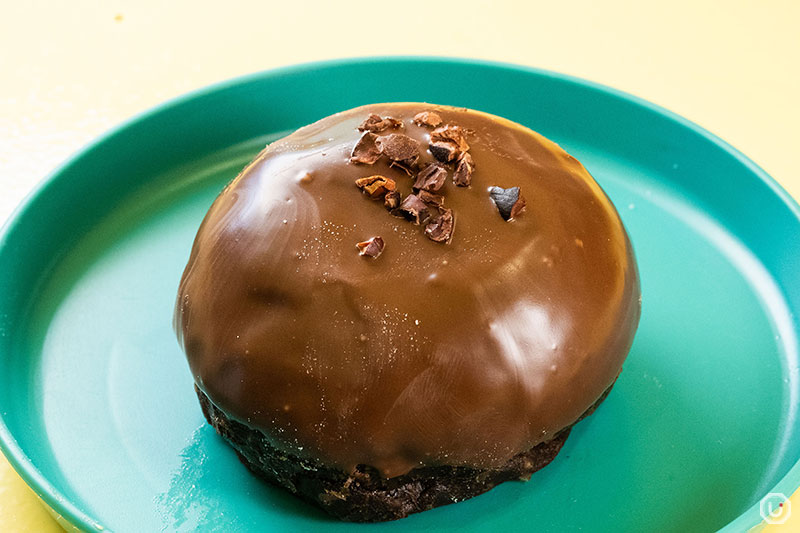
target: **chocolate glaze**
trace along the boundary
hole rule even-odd
[[[615,380],[631,345],[640,314],[640,289],[630,241],[612,204],[582,165],[552,142],[514,122],[476,111],[411,102],[365,106],[327,117],[267,146],[219,195],[203,221],[181,282],[175,312],[175,327],[197,385],[224,413],[263,432],[278,449],[350,472],[358,463],[375,467],[386,477],[402,475],[419,466],[462,465],[485,469],[500,466],[516,454],[548,440],[578,419]],[[349,163],[351,151],[362,134],[356,128],[371,112],[400,119],[404,125],[380,134],[404,133],[421,142],[420,168],[433,160],[427,149],[431,129],[413,124],[414,115],[435,109],[445,123],[464,127],[475,164],[471,187],[455,187],[450,177],[439,192],[455,215],[455,231],[449,243],[435,243],[424,236],[423,227],[390,215],[381,201],[370,199],[355,186],[355,179],[376,174],[393,178],[404,197],[415,180],[383,159],[372,165]],[[528,206],[513,221],[504,221],[487,193],[489,186],[520,187]],[[382,237],[386,246],[379,258],[360,257],[355,244],[374,236]]]

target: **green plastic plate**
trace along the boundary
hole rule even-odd
[[[65,522],[86,530],[141,531],[395,531],[403,529],[449,531],[742,531],[760,523],[759,500],[769,492],[793,493],[800,484],[800,427],[797,423],[800,286],[800,209],[771,178],[723,141],[672,113],[620,92],[562,75],[508,65],[448,59],[398,58],[327,62],[275,70],[227,82],[172,101],[133,120],[95,142],[50,176],[12,217],[0,237],[0,442],[11,463]],[[215,196],[269,140],[338,110],[378,101],[426,101],[475,108],[516,120],[555,140],[584,163],[614,201],[632,237],[642,280],[643,312],[637,338],[613,393],[594,415],[577,425],[558,459],[526,482],[509,482],[478,498],[381,525],[343,524],[250,475],[202,418],[186,362],[172,331],[173,298],[198,225]]]

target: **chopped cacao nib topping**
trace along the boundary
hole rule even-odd
[[[444,163],[448,163],[456,159],[459,154],[456,145],[450,142],[434,142],[429,145],[429,150],[435,159]]]
[[[368,118],[360,125],[358,127],[358,131],[368,131],[374,133],[378,133],[390,128],[397,128],[402,126],[402,121],[389,117],[382,118],[376,114],[370,114]]]
[[[391,160],[397,162],[407,162],[410,160],[416,160],[419,156],[419,142],[404,134],[395,134],[397,133],[383,136],[377,138],[376,143],[379,150]]]
[[[462,129],[458,126],[446,125],[437,128],[431,132],[430,139],[429,149],[432,155],[438,160],[446,163],[451,162],[457,159],[464,153],[469,150],[469,146],[467,142]]]
[[[495,204],[502,218],[507,221],[516,217],[524,208],[526,204],[524,197],[520,193],[520,187],[513,187],[506,189],[492,185],[489,189],[490,197]]]
[[[384,205],[387,209],[392,210],[398,207],[400,203],[401,198],[401,194],[395,190],[387,192],[384,198]]]
[[[413,122],[419,126],[434,127],[434,128],[438,126],[442,123],[442,119],[439,114],[434,112],[424,111],[414,115]]]
[[[459,152],[465,152],[469,150],[469,146],[464,135],[463,130],[458,126],[446,125],[435,129],[431,132],[430,139],[433,142],[449,142],[454,144]]]
[[[379,175],[375,175],[358,179],[354,182],[360,189],[372,198],[381,198],[388,192],[394,191],[396,188],[396,183],[390,178]]]
[[[383,118],[376,114],[371,115],[357,128],[364,133],[352,151],[351,162],[373,164],[383,156],[387,157],[389,166],[401,170],[414,177],[413,193],[403,197],[397,189],[395,180],[378,174],[357,179],[355,183],[364,193],[375,199],[383,199],[384,206],[392,215],[402,217],[417,225],[424,225],[424,234],[435,242],[445,243],[450,241],[453,234],[455,221],[452,209],[444,207],[445,197],[437,193],[444,185],[448,172],[447,162],[454,165],[453,181],[457,186],[466,187],[470,185],[475,166],[463,128],[443,123],[441,115],[432,111],[423,111],[415,115],[413,120],[416,125],[432,129],[428,148],[435,160],[419,171],[420,142],[402,133],[377,134],[391,128],[403,127],[403,122],[389,117]],[[524,208],[525,202],[518,187],[505,189],[490,186],[489,193],[504,220],[511,220]],[[357,244],[360,255],[376,257],[383,251],[384,243],[380,237],[375,237]]]
[[[458,161],[453,176],[453,183],[458,186],[462,187],[466,187],[470,185],[472,176],[475,166],[474,162],[471,156],[468,152],[463,152]]]
[[[413,187],[415,189],[420,189],[432,192],[438,191],[444,184],[447,174],[446,168],[438,163],[431,163],[419,172]]]
[[[400,205],[396,210],[399,214],[417,225],[424,222],[429,218],[430,214],[428,206],[415,194],[410,194],[405,197]]]
[[[433,194],[425,190],[421,190],[415,194],[427,205],[431,207],[437,208],[442,207],[444,203],[445,197],[442,195]]]
[[[417,167],[416,168],[418,158],[414,157],[407,160],[399,161],[390,161],[389,166],[391,167],[395,167],[405,172],[407,175],[412,176]]]
[[[451,209],[444,208],[433,220],[426,225],[425,232],[427,237],[436,242],[448,242],[452,236],[454,228],[454,217]]]
[[[373,164],[381,157],[381,151],[376,142],[378,136],[370,132],[365,132],[361,137],[353,149],[350,160],[352,163]]]
[[[377,258],[383,251],[385,245],[382,238],[378,236],[370,238],[366,241],[357,243],[357,247],[359,250],[359,255]]]

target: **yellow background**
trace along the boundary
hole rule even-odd
[[[778,180],[797,199],[800,193],[800,0],[783,0],[557,1],[375,1],[370,3],[337,1],[237,2],[145,2],[5,2],[0,17],[0,223],[29,190],[56,165],[100,133],[136,113],[178,94],[233,76],[291,63],[346,56],[424,54],[485,58],[542,67],[594,80],[652,100],[702,125],[736,146]],[[58,529],[23,483],[0,456],[0,531],[54,531]],[[800,494],[794,496],[795,518],[781,528],[768,527],[765,531],[800,531]]]

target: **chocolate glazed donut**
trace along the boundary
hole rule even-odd
[[[555,457],[573,425],[604,399],[622,368],[638,324],[641,302],[637,270],[628,236],[612,203],[582,165],[551,141],[516,123],[478,111],[419,103],[393,103],[364,106],[329,116],[269,145],[219,195],[201,225],[180,285],[175,312],[175,329],[189,361],[204,414],[252,471],[347,520],[386,520],[477,495],[508,479],[525,478]]]

